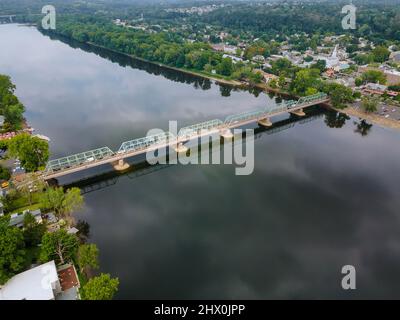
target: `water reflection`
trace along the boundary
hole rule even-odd
[[[99,246],[101,271],[120,277],[121,283],[117,298],[170,298],[222,298],[256,299],[267,298],[399,298],[400,264],[400,227],[398,186],[400,167],[399,133],[375,127],[365,136],[355,133],[353,121],[340,114],[331,112],[310,122],[290,116],[273,120],[283,125],[274,134],[256,133],[261,137],[255,140],[255,170],[251,176],[235,176],[232,165],[173,166],[144,175],[142,169],[123,176],[100,177],[99,182],[110,185],[85,194],[86,208],[76,216],[90,223],[90,240]],[[43,36],[34,29],[0,25],[0,41],[8,46],[0,52],[0,70],[12,76],[22,100],[27,107],[27,116],[30,123],[52,139],[51,151],[54,157],[106,145],[116,149],[124,139],[144,136],[149,128],[166,128],[169,119],[176,118],[182,125],[213,119],[275,103],[275,99],[261,93],[258,98],[248,92],[232,89],[229,97],[221,97],[220,87],[201,83],[195,91],[193,80],[187,79],[189,86],[176,74],[170,79],[116,64],[80,49],[75,50],[63,43]],[[346,292],[340,288],[341,266],[352,263],[357,269],[357,292]],[[94,185],[94,181],[86,180],[83,184]]]
[[[351,118],[347,115],[343,113],[338,112],[333,110],[328,110],[325,115],[325,122],[328,127],[333,128],[341,128],[345,125],[346,121],[350,119]]]
[[[157,172],[164,169],[170,168],[173,165],[165,164],[150,165],[145,161],[128,161],[131,165],[128,169],[122,172],[115,170],[108,166],[108,171],[98,172],[92,176],[86,174],[83,178],[78,175],[73,178],[69,179],[65,177],[58,181],[53,179],[52,183],[60,186],[60,180],[64,184],[65,188],[78,187],[81,189],[83,194],[93,192],[113,186],[117,183],[120,177],[127,176],[131,179],[133,179]],[[273,126],[267,127],[258,126],[254,128],[254,135],[255,139],[259,139],[265,137],[293,128],[297,123],[302,124],[310,122],[318,119],[324,115],[324,111],[317,106],[316,107],[308,108],[304,117],[291,116],[287,119],[275,122]],[[220,145],[209,144],[201,146],[199,144],[197,152],[200,153],[201,149],[207,146],[210,148],[205,150],[212,153],[223,151],[223,141],[222,139]],[[242,142],[245,142],[245,131],[242,137]]]
[[[370,131],[373,126],[374,125],[370,124],[365,120],[359,120],[358,122],[354,121],[354,125],[356,125],[356,130],[355,128],[354,132],[358,133],[363,137],[368,135]]]
[[[88,222],[84,220],[80,219],[76,224],[75,226],[78,230],[77,236],[78,236],[81,243],[85,243],[89,240],[90,236],[90,226]]]
[[[143,70],[154,75],[160,75],[170,80],[183,83],[192,84],[195,89],[209,90],[211,87],[212,81],[208,79],[194,75],[173,70],[154,63],[144,61],[130,57],[126,55],[110,51],[110,50],[83,43],[58,35],[53,34],[45,31],[40,31],[53,40],[58,40],[74,48],[78,48],[87,52],[93,53],[101,57],[118,64],[123,67],[127,67],[128,66],[135,69]],[[232,91],[247,91],[257,97],[258,97],[262,90],[255,88],[245,89],[224,84],[220,84],[220,92],[222,96],[229,97]],[[270,97],[272,98],[277,95],[271,92]]]

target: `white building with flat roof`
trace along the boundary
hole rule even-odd
[[[57,294],[61,293],[61,287],[54,260],[46,263],[21,273],[14,276],[0,289],[0,300],[55,300]]]

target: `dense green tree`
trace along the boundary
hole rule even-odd
[[[272,65],[271,72],[276,75],[283,75],[292,77],[299,68],[295,67],[288,59],[284,58],[281,58],[274,61],[270,64]]]
[[[365,112],[370,113],[375,112],[377,111],[377,107],[379,102],[379,98],[375,97],[362,96],[361,106],[362,108]]]
[[[285,74],[281,74],[279,77],[278,82],[278,84],[280,88],[284,88],[286,84],[286,79],[284,75]]]
[[[269,55],[270,51],[267,49],[267,45],[266,43],[261,41],[257,41],[257,42],[247,47],[245,51],[244,56],[247,60],[251,60],[254,56],[258,55],[265,56]]]
[[[31,213],[26,213],[24,216],[23,227],[24,225],[23,234],[24,239],[26,247],[36,246],[41,243],[42,238],[46,230],[46,225],[42,223],[38,223],[35,218]]]
[[[378,70],[367,70],[362,74],[361,78],[364,84],[365,83],[371,82],[374,83],[385,84],[387,80],[386,77],[386,76],[382,71]]]
[[[100,274],[100,275],[89,280],[83,287],[80,292],[83,300],[112,300],[113,297],[118,290],[119,282],[118,278],[111,278],[109,274]]]
[[[18,228],[9,226],[9,217],[0,217],[0,284],[3,284],[11,277],[22,270],[25,257],[24,243],[22,231]]]
[[[28,134],[23,133],[16,136],[11,139],[8,144],[8,149],[11,156],[19,158],[23,167],[29,172],[35,171],[44,167],[49,157],[49,150],[48,143],[45,141],[36,137],[33,137]]]
[[[263,77],[263,75],[259,72],[249,72],[248,76],[248,80],[249,78],[250,82],[255,83],[260,83],[262,81]]]
[[[233,66],[232,61],[230,58],[224,58],[217,66],[217,72],[222,75],[226,76],[230,76],[233,70]]]
[[[4,111],[4,108],[10,104],[10,102],[16,103],[15,98],[13,98],[14,100],[15,101],[10,101],[11,97],[12,97],[16,97],[14,95],[15,86],[11,81],[10,77],[6,75],[0,74],[0,110],[3,115]]]
[[[68,234],[66,230],[61,229],[51,233],[45,233],[42,239],[42,242],[40,256],[40,261],[45,262],[55,260],[57,264],[64,264],[72,260],[76,255],[78,249],[79,243],[78,238],[73,234]]]
[[[63,208],[63,213],[69,215],[75,211],[80,210],[84,204],[84,200],[80,189],[76,187],[75,187],[68,189],[65,193],[65,194],[62,206]]]
[[[41,208],[45,210],[53,210],[58,217],[62,217],[62,215],[64,211],[63,203],[65,195],[62,187],[48,187],[45,192],[41,194],[40,201]]]
[[[10,170],[7,168],[0,165],[0,180],[9,180],[11,176]]]
[[[359,77],[358,76],[355,80],[355,85],[357,86],[361,86],[363,83],[363,79]]]
[[[310,87],[306,89],[305,96],[313,95],[318,93],[318,90],[317,89],[313,87]]]
[[[268,83],[269,87],[270,87],[274,89],[276,89],[278,87],[276,79],[271,79]]]
[[[372,52],[374,59],[375,62],[379,62],[380,63],[384,62],[389,58],[390,54],[390,52],[386,47],[382,46],[378,46],[374,48]]]
[[[319,70],[317,69],[302,69],[296,73],[295,79],[292,81],[291,86],[292,91],[296,94],[302,96],[306,95],[307,91],[308,88],[312,88],[316,89],[319,85],[320,81],[319,76]]]
[[[81,271],[86,272],[87,269],[97,269],[99,268],[98,259],[99,251],[96,245],[94,244],[84,244],[79,247],[78,254],[78,260],[79,266]]]
[[[46,210],[53,210],[58,217],[70,219],[71,217],[71,213],[78,210],[83,206],[84,202],[80,189],[75,187],[71,188],[66,191],[61,187],[49,187],[41,196],[40,201],[41,207]]]
[[[23,119],[24,121],[23,114],[25,110],[24,106],[20,103],[16,103],[18,104],[13,104],[5,106],[3,111],[4,117],[5,126],[7,130],[18,130],[22,129]]]
[[[373,62],[375,58],[373,54],[359,54],[355,56],[354,59],[355,62],[360,65],[364,65],[369,64]]]
[[[304,58],[305,63],[306,62],[310,62],[313,61],[313,57],[312,57],[308,55],[305,57]]]
[[[328,94],[330,98],[332,105],[337,108],[344,108],[346,105],[346,103],[350,103],[354,101],[353,93],[351,89],[343,85],[336,83],[324,83],[322,86],[322,91]]]
[[[0,112],[4,117],[4,129],[8,131],[14,130],[18,130],[22,128],[23,118],[23,114],[25,110],[24,106],[20,103],[18,99],[14,94],[15,89],[15,85],[11,81],[10,77],[5,75],[0,75]]]

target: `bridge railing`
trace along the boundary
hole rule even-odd
[[[224,124],[228,126],[238,122],[260,117],[267,113],[267,108],[263,107],[264,108],[261,108],[245,112],[229,116],[225,118]]]
[[[299,105],[305,103],[311,102],[319,100],[323,100],[327,98],[327,94],[323,93],[318,93],[316,94],[304,97],[302,97],[298,100],[297,104]]]
[[[287,104],[283,103],[281,103],[267,109],[266,116],[268,116],[275,113],[280,112],[287,111],[288,109],[288,108]]]
[[[169,132],[163,132],[159,134],[143,137],[128,141],[123,142],[117,152],[118,154],[142,150],[152,146],[160,145],[174,141],[178,138],[188,137],[198,134],[203,130],[211,130],[218,127],[229,126],[238,122],[254,119],[258,119],[269,116],[282,111],[290,111],[290,109],[315,101],[322,101],[327,99],[328,95],[324,93],[319,93],[305,97],[301,97],[298,101],[292,100],[286,101],[273,107],[265,107],[229,116],[223,121],[216,119],[196,124],[179,129],[178,137]],[[71,168],[95,161],[114,156],[115,154],[112,150],[107,147],[96,149],[49,161],[44,172],[46,174],[50,174],[54,172]]]
[[[168,143],[168,141],[172,141],[177,138],[171,133],[167,131],[168,132],[163,132],[159,134],[143,137],[128,141],[122,143],[117,153],[123,153],[141,150],[142,149],[148,148],[148,147],[160,144]]]
[[[44,172],[49,173],[53,173],[53,172],[67,169],[79,166],[83,164],[88,163],[110,157],[114,155],[114,152],[110,148],[106,147],[96,149],[92,150],[56,159],[49,161]]]
[[[178,133],[178,137],[181,138],[185,138],[185,137],[189,138],[191,136],[198,134],[203,130],[211,130],[218,127],[222,125],[224,123],[220,120],[218,119],[214,119],[208,121],[199,123],[189,126],[180,129]]]

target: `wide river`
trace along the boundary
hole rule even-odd
[[[90,192],[97,186],[85,188],[85,208],[77,216],[90,224],[90,240],[99,246],[101,271],[120,278],[120,288],[117,299],[160,298],[238,298],[242,299],[295,298],[400,298],[400,133],[364,123],[359,120],[316,108],[315,115],[300,123],[296,117],[273,119],[282,130],[258,132],[255,142],[255,166],[252,175],[237,176],[233,165],[175,165],[144,175],[130,174],[99,181],[104,188]],[[14,25],[0,25],[0,73],[10,75],[17,87],[17,94],[26,107],[26,119],[36,131],[50,137],[52,158],[105,146],[117,151],[122,142],[144,136],[150,128],[168,129],[168,120],[177,120],[179,127],[277,103],[276,98],[262,93],[234,90],[206,81],[131,60],[125,57],[43,35],[34,28]],[[356,290],[342,290],[342,268],[352,264],[356,270]]]

